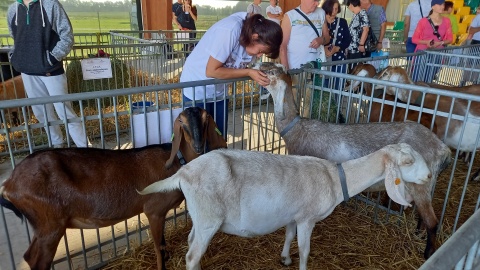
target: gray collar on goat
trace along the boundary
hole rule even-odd
[[[349,199],[348,190],[347,186],[345,173],[343,168],[341,164],[342,163],[337,163],[337,169],[338,167],[340,181],[342,188],[342,190],[344,198],[344,202],[347,202]]]
[[[179,161],[182,166],[186,164],[187,163],[185,159],[180,150],[177,152],[177,156],[179,160]]]
[[[283,137],[284,137],[285,134],[289,132],[294,125],[300,120],[300,116],[298,114],[284,129],[280,132],[280,136]]]

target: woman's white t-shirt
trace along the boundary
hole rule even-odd
[[[309,47],[312,40],[318,37],[315,31],[305,18],[294,9],[292,9],[285,14],[290,18],[291,29],[290,38],[287,47],[287,54],[289,66],[290,69],[299,68],[304,64],[319,59],[323,62],[326,61],[323,44],[316,50]],[[325,13],[322,8],[318,8],[311,13],[307,14],[304,13],[315,26],[320,36],[322,36],[322,30],[325,19]],[[301,13],[300,7],[298,7]]]
[[[212,78],[206,76],[206,68],[208,60],[210,56],[222,63],[224,67],[237,69],[242,68],[247,68],[250,63],[255,59],[252,56],[248,55],[244,48],[240,45],[239,40],[242,26],[247,14],[246,12],[237,12],[219,21],[209,28],[191,53],[187,58],[180,78],[180,82],[186,82],[204,80]],[[196,87],[194,92],[192,87],[184,89],[184,95],[191,100],[199,100],[217,97],[218,98],[223,97],[226,86],[223,84],[219,85],[210,85],[206,86],[206,93],[204,86]]]
[[[268,19],[273,21],[279,24],[280,24],[280,20],[273,18],[268,17],[268,16],[269,11],[271,14],[277,15],[281,13],[282,11],[282,10],[279,6],[275,6],[269,5],[266,9],[266,16]]]

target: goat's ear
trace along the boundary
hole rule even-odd
[[[378,79],[381,79],[386,72],[390,71],[391,68],[392,70],[392,66],[387,66],[387,67],[380,71],[379,72],[377,76]]]
[[[400,178],[400,174],[399,170],[397,166],[391,159],[389,155],[386,155],[385,166],[386,174],[385,181],[385,185],[387,193],[392,200],[399,204],[406,206],[411,206],[411,204],[407,201],[404,181]]]
[[[173,130],[174,130],[173,135],[172,148],[170,157],[167,161],[165,165],[165,169],[170,169],[172,165],[177,153],[179,150],[180,144],[182,140],[183,132],[180,120],[177,118],[174,123]]]
[[[227,144],[221,132],[218,128],[216,124],[211,115],[207,115],[207,124],[206,137],[208,144],[209,150],[213,150],[221,148],[227,148]]]

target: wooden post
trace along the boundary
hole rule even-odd
[[[172,30],[172,0],[141,0],[142,8],[143,30]],[[144,35],[145,38],[150,38],[150,35]]]
[[[278,3],[278,4],[282,9],[283,13],[287,13],[286,12],[295,8],[299,6],[300,4],[300,0],[279,0]]]

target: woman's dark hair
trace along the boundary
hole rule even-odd
[[[244,20],[243,25],[241,31],[239,42],[244,47],[257,43],[265,45],[269,48],[269,52],[264,53],[268,56],[273,59],[278,57],[281,43],[283,39],[283,35],[282,30],[279,24],[270,20],[266,19],[260,14],[256,14],[251,16]],[[258,34],[258,38],[254,40],[252,38],[254,34]]]
[[[360,6],[360,0],[347,0],[346,3],[347,8],[351,3],[354,7],[356,7]]]
[[[324,10],[326,14],[331,16],[334,8],[335,4],[338,4],[338,11],[339,15],[341,13],[341,9],[340,4],[338,0],[326,0],[322,5],[322,9]]]
[[[444,11],[446,11],[451,8],[453,8],[453,2],[451,1],[445,1],[444,6]]]

